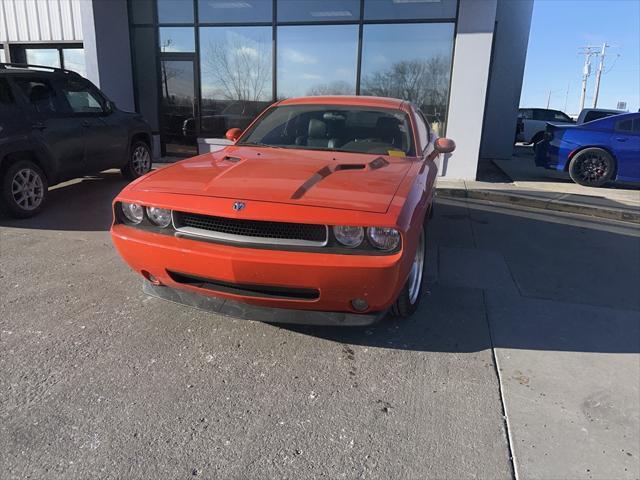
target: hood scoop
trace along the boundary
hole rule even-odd
[[[372,170],[376,170],[389,165],[389,164],[383,157],[379,157],[367,164],[339,164],[332,166],[325,166],[319,170],[308,179],[295,191],[291,197],[293,199],[300,199],[313,187],[318,183],[332,174],[339,171],[350,170],[364,170],[368,167]]]

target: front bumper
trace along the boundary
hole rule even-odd
[[[326,326],[367,326],[382,320],[387,312],[383,312],[367,314],[359,314],[340,312],[327,312],[264,307],[251,305],[243,302],[200,294],[164,286],[154,285],[144,279],[143,290],[145,294],[165,300],[199,309],[205,311],[235,318],[272,323],[295,324]]]
[[[213,308],[231,308],[216,305],[215,300],[230,300],[229,306],[238,302],[258,307],[298,311],[297,316],[282,311],[284,320],[274,320],[273,315],[259,314],[273,321],[343,325],[363,325],[371,323],[391,306],[405,282],[412,262],[401,252],[383,256],[347,255],[248,248],[220,244],[169,235],[158,234],[115,223],[111,231],[114,244],[123,258],[133,270],[145,276],[152,275],[165,287],[154,289],[156,296],[193,305],[191,298],[181,301],[183,291],[212,299],[207,305]],[[285,289],[310,289],[318,292],[317,298],[280,298],[242,294],[232,290],[218,291],[181,282],[171,272],[241,285],[261,285]],[[356,312],[350,303],[354,299],[365,299],[369,307],[363,312]],[[330,316],[329,320],[319,321],[317,314],[307,317],[299,311],[309,311]],[[242,313],[235,305],[233,311]],[[179,293],[167,293],[170,289]],[[199,300],[196,306],[205,304]]]

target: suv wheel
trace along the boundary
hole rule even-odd
[[[148,145],[141,141],[136,141],[132,143],[130,151],[128,163],[121,169],[123,175],[128,178],[133,180],[144,175],[150,171],[152,162],[150,149]]]
[[[48,193],[48,184],[46,176],[39,166],[28,160],[21,160],[12,164],[6,169],[2,178],[2,183],[1,204],[4,210],[11,216],[17,218],[26,218],[34,216],[42,210]]]

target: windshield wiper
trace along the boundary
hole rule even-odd
[[[255,146],[271,148],[283,148],[283,147],[276,145],[267,144],[259,142],[241,142],[243,143],[238,143],[235,145],[242,146]]]

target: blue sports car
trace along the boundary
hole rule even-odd
[[[617,181],[640,182],[640,113],[628,113],[609,117],[578,125],[547,125],[544,139],[535,145],[535,164],[548,169],[567,171],[574,182],[587,186],[602,186],[609,182]]]

